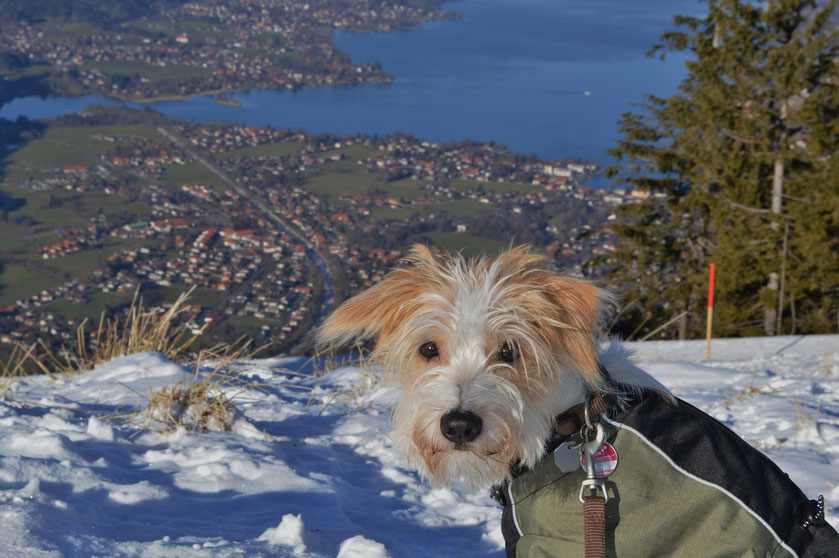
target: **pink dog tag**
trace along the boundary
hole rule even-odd
[[[596,478],[603,478],[607,477],[615,471],[618,463],[618,456],[614,447],[605,441],[598,450],[594,454],[594,472]],[[580,457],[581,466],[586,469],[586,458],[584,452]]]

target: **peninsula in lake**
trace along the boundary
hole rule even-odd
[[[455,14],[438,9],[436,0],[388,1],[295,0],[284,2],[261,0],[244,3],[215,0],[188,3],[180,0],[129,1],[95,4],[62,0],[46,3],[32,3],[25,0],[6,0],[0,15],[0,78],[8,82],[37,83],[41,91],[57,94],[98,94],[139,102],[187,98],[199,94],[215,94],[254,89],[288,89],[389,81],[393,78],[376,63],[352,64],[347,54],[333,47],[332,30],[383,31],[414,28],[424,21],[454,18]]]

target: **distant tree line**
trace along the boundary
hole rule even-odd
[[[650,95],[642,113],[624,113],[619,122],[621,139],[611,152],[621,164],[608,170],[618,183],[653,194],[645,202],[621,207],[619,223],[610,226],[620,235],[617,252],[591,261],[590,265],[608,270],[612,281],[625,287],[621,329],[641,335],[673,319],[678,326],[664,330],[663,336],[693,337],[704,334],[708,266],[713,261],[717,267],[715,334],[726,336],[836,332],[839,327],[839,68],[839,33],[834,17],[836,1],[771,0],[757,3],[738,0],[708,0],[706,17],[676,16],[677,31],[666,33],[650,53],[687,52],[692,56],[687,63],[689,74],[675,95],[664,99]]]

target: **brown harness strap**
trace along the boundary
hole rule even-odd
[[[588,496],[584,498],[583,512],[584,524],[585,548],[585,558],[606,558],[606,550],[605,499],[601,497]]]
[[[606,523],[605,510],[606,498],[599,496],[583,496],[581,491],[583,503],[584,538],[585,544],[585,558],[606,558]],[[570,436],[579,431],[586,423],[586,401],[569,409],[556,418],[555,431],[562,436]],[[590,394],[588,400],[589,416],[592,421],[597,421],[602,413],[615,403],[598,392],[597,394]]]
[[[569,436],[580,430],[585,421],[584,417],[585,407],[585,403],[581,403],[567,410],[556,418],[555,431],[562,436]],[[590,405],[590,417],[597,417],[614,403],[599,393],[593,396]]]

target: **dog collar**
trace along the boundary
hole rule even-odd
[[[585,422],[585,402],[570,408],[556,417],[554,431],[545,442],[546,453],[552,452],[566,438],[580,431]],[[616,398],[610,394],[606,395],[600,393],[592,394],[589,409],[590,416],[598,417],[616,403]],[[507,497],[505,493],[509,480],[505,480],[501,483],[492,486],[490,496],[502,506],[507,506]],[[510,464],[511,478],[518,478],[529,470],[520,461],[515,461]]]
[[[556,417],[554,429],[556,433],[562,436],[569,436],[580,430],[585,421],[585,404],[581,403],[572,407]],[[598,416],[612,406],[615,402],[611,396],[598,393],[593,395],[590,405],[590,413],[594,416]]]

